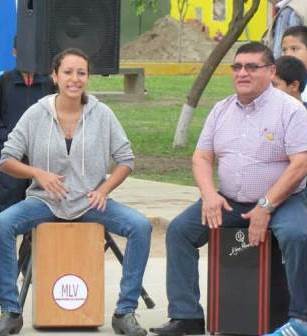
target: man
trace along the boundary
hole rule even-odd
[[[307,169],[307,114],[303,105],[282,91],[272,87],[271,82],[275,73],[274,58],[269,48],[260,43],[253,42],[241,46],[237,51],[233,66],[233,78],[236,94],[216,104],[206,121],[193,156],[193,172],[201,194],[201,199],[187,209],[170,223],[166,234],[167,256],[167,294],[169,302],[168,313],[171,321],[150,331],[160,335],[204,334],[204,312],[199,302],[200,294],[198,280],[198,249],[208,241],[208,232],[222,226],[236,226],[249,227],[249,243],[256,247],[264,241],[269,226],[277,238],[285,260],[291,300],[289,311],[290,321],[281,330],[295,329],[296,333],[288,334],[279,332],[272,335],[307,335],[307,224],[307,192],[305,188]],[[219,191],[215,188],[213,176],[215,161],[218,165]]]
[[[32,104],[36,103],[39,99],[48,94],[56,92],[52,79],[49,75],[41,75],[20,71],[14,68],[13,70],[5,72],[0,76],[0,151],[2,150],[4,143],[7,139],[8,135],[12,130],[22,115]],[[0,172],[0,212],[25,198],[25,192],[29,184],[28,180],[17,179]],[[26,234],[20,247],[19,256],[30,253],[30,234]],[[16,55],[16,39],[15,37],[14,44],[13,54]]]
[[[307,24],[307,2],[300,0],[283,0],[281,1],[270,1],[276,3],[277,13],[274,18],[272,24],[265,34],[264,40],[268,46],[272,49],[275,59],[281,55],[281,42],[283,34],[287,28],[294,26]]]
[[[14,70],[6,72],[0,77],[0,150],[2,150],[4,142],[7,140],[7,136],[12,130],[22,115],[31,105],[35,103],[41,98],[46,95],[54,92],[54,87],[53,82],[48,75],[41,75],[24,72],[14,69]],[[0,172],[0,211],[2,211],[13,204],[18,202],[24,199],[26,189],[28,185],[28,181],[13,178]],[[15,49],[13,53],[17,53]]]

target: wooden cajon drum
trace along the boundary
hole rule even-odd
[[[33,265],[32,269],[33,307],[33,326],[41,328],[48,327],[97,327],[103,325],[104,321],[104,228],[101,224],[93,223],[67,222],[41,223],[32,233],[32,251]]]

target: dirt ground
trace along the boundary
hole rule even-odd
[[[146,172],[155,170],[154,171],[160,174],[166,173],[171,171],[178,170],[191,169],[191,158],[178,158],[174,157],[170,158],[157,156],[146,156],[138,155],[136,158],[136,166],[135,168],[138,173]]]

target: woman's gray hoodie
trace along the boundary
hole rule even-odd
[[[96,189],[106,178],[106,174],[112,157],[116,164],[129,166],[132,170],[134,157],[127,136],[112,111],[104,104],[100,102],[93,96],[89,95],[88,103],[84,106],[82,116],[75,131],[69,155],[66,146],[65,137],[56,115],[55,108],[55,95],[49,95],[40,100],[25,112],[9,136],[2,151],[0,164],[10,158],[21,160],[25,154],[28,158],[30,165],[65,177],[64,184],[69,191],[66,199],[59,200],[53,200],[47,192],[33,179],[31,184],[27,191],[27,198],[32,197],[40,199],[50,207],[55,216],[65,219],[77,218],[89,210],[88,192]]]

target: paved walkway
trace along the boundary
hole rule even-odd
[[[143,301],[140,298],[139,307],[137,311],[139,321],[146,328],[159,325],[163,323],[167,320],[167,304],[165,288],[165,256],[164,239],[165,229],[168,222],[187,206],[193,203],[199,196],[197,188],[176,185],[128,178],[112,195],[115,199],[137,209],[142,212],[151,219],[154,225],[152,244],[152,251],[148,263],[144,279],[144,286],[150,296],[154,301],[156,305],[153,309],[147,309]],[[121,275],[121,267],[110,251],[107,251],[106,255],[105,274],[105,296],[106,300],[105,305],[105,325],[97,330],[93,331],[59,330],[47,330],[49,331],[36,330],[32,328],[32,312],[31,289],[28,294],[24,310],[25,325],[21,332],[21,335],[43,335],[47,336],[62,335],[81,335],[85,336],[89,335],[102,334],[106,336],[114,335],[111,326],[111,317],[113,313],[119,290],[119,282]],[[206,301],[206,256],[204,251],[200,260],[201,277],[200,281],[202,290],[202,296],[201,300],[204,306]],[[125,243],[121,240],[118,240],[121,246]]]
[[[115,199],[139,210],[149,217],[154,218],[158,217],[167,221],[171,220],[187,206],[191,204],[199,198],[198,188],[189,186],[184,186],[173,184],[156,182],[132,178],[128,178],[121,186],[114,190],[111,196]]]

